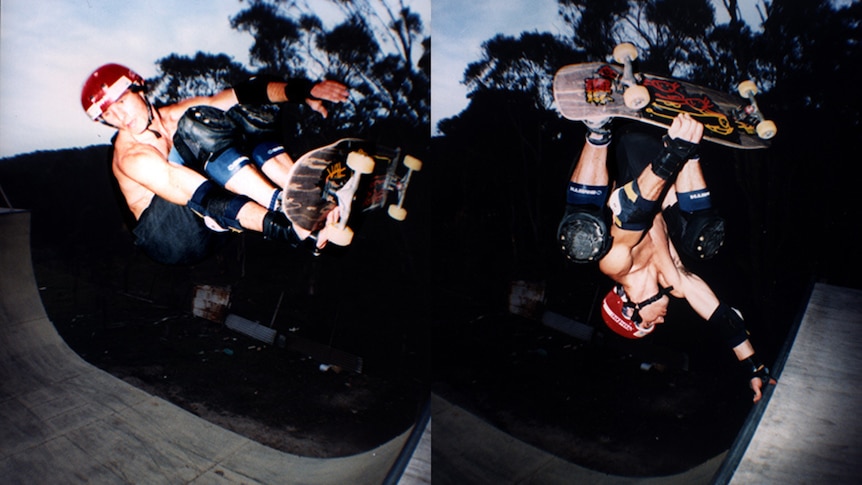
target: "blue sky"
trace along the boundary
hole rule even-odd
[[[248,34],[242,34],[230,29],[229,19],[248,5],[238,0],[157,0],[135,1],[100,0],[1,0],[0,5],[0,157],[35,151],[77,147],[108,143],[114,131],[88,120],[80,105],[80,89],[84,80],[96,67],[109,62],[125,64],[147,78],[155,75],[155,61],[170,54],[193,55],[199,51],[228,54],[239,62],[247,64],[248,51],[254,39]],[[405,0],[406,4],[420,13],[430,33],[430,0]],[[306,0],[322,19],[333,18],[337,11],[324,0]]]

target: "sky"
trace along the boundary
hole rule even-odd
[[[0,5],[0,158],[33,151],[79,147],[108,143],[113,130],[88,120],[80,105],[80,89],[84,79],[97,67],[111,61],[129,66],[147,78],[155,75],[155,61],[172,53],[191,56],[199,51],[229,54],[236,61],[247,64],[252,36],[231,30],[228,20],[248,4],[237,0],[148,0],[144,2],[120,2],[112,0],[1,0]],[[421,15],[432,36],[432,126],[436,127],[439,120],[456,115],[467,106],[466,87],[461,83],[466,65],[480,58],[482,42],[499,33],[515,36],[526,31],[559,33],[561,26],[554,0],[404,0]],[[321,18],[327,19],[326,0],[308,0]],[[740,2],[749,8],[757,2]]]
[[[241,63],[248,65],[248,51],[254,41],[251,35],[230,29],[229,19],[249,4],[238,0],[150,0],[134,2],[111,0],[1,0],[0,5],[0,158],[33,151],[81,147],[109,142],[114,130],[89,120],[80,105],[80,90],[86,77],[101,64],[116,62],[128,66],[146,78],[156,75],[155,61],[173,53],[191,56],[200,51],[216,54],[225,53]],[[430,33],[430,0],[405,0],[409,6],[420,13]],[[323,0],[307,0],[325,23],[336,11]]]
[[[433,134],[438,134],[436,128],[439,121],[456,115],[468,106],[466,87],[461,82],[467,65],[481,58],[481,43],[499,33],[516,37],[523,32],[541,32],[560,33],[563,26],[557,11],[557,0],[474,0],[467,2],[459,0],[432,0],[433,35],[432,40],[432,120]],[[742,0],[740,4],[743,18],[749,21],[759,19],[756,6],[761,0]],[[726,23],[729,19],[721,0],[712,0],[715,7],[717,23]]]
[[[440,120],[456,115],[467,106],[466,88],[462,83],[464,72],[468,64],[481,58],[481,43],[499,33],[514,36],[526,31],[533,31],[558,33],[561,23],[558,18],[556,0],[526,0],[522,1],[480,0],[463,1],[457,0],[432,0],[432,125],[434,131]]]

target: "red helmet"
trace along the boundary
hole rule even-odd
[[[115,102],[134,84],[143,86],[144,80],[139,74],[124,66],[117,64],[107,64],[100,67],[91,74],[84,83],[81,95],[82,106],[92,120],[97,120],[111,104]]]
[[[641,338],[649,334],[655,329],[655,325],[648,327],[643,327],[637,316],[637,309],[639,305],[629,302],[621,285],[615,285],[608,293],[602,301],[602,317],[607,326],[616,333],[624,337],[632,339]]]

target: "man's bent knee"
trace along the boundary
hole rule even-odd
[[[197,106],[189,109],[180,119],[174,139],[174,146],[185,165],[205,174],[223,186],[243,167],[250,164],[250,160],[237,149],[241,140],[239,132],[233,122],[224,111],[208,106]]]
[[[567,260],[577,263],[585,263],[599,260],[607,253],[611,246],[612,239],[603,209],[592,206],[569,206],[558,227],[557,236],[563,253]]]

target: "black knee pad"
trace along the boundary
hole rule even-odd
[[[612,240],[606,214],[604,209],[592,206],[567,206],[566,212],[558,227],[557,236],[563,253],[567,260],[577,263],[585,263],[597,261],[607,253],[610,248]]]
[[[675,246],[686,255],[696,259],[707,260],[715,256],[723,245],[725,238],[725,221],[712,209],[689,213],[680,212],[678,205],[675,204],[662,212],[668,228],[668,232]]]
[[[187,165],[196,170],[201,170],[206,161],[217,156],[225,150],[241,141],[240,137],[241,133],[231,118],[222,110],[208,106],[196,106],[187,110],[178,122],[177,129],[173,139],[175,147]]]

